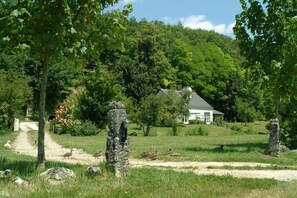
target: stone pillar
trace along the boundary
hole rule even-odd
[[[19,124],[20,126],[19,119],[15,118],[14,118],[14,131],[18,131],[19,129]]]
[[[269,154],[272,156],[280,157],[280,131],[279,122],[277,118],[275,119],[271,119],[270,122],[269,129],[270,133],[269,140]]]
[[[127,117],[125,107],[121,102],[111,102],[109,105],[108,120],[108,124],[109,130],[107,139],[106,150],[106,159],[108,168],[114,172],[116,176],[123,176],[127,175],[128,171],[129,162],[128,160],[130,149],[127,126],[128,128]]]

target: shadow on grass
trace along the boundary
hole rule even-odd
[[[22,159],[10,158],[2,156],[0,156],[0,170],[4,170],[8,169],[12,170],[13,174],[13,175],[24,176],[29,176],[31,175],[38,174],[36,167],[36,160],[34,159]],[[62,163],[58,162],[47,161],[46,164],[45,170],[49,169],[47,168],[58,167],[63,167],[71,169],[72,168],[77,168],[82,166],[82,165]]]
[[[237,153],[235,152],[242,153],[246,153],[258,151],[262,151],[268,148],[268,144],[264,143],[245,143],[243,144],[225,144],[224,146],[224,150],[219,152],[218,152],[213,149],[220,145],[214,145],[213,148],[197,147],[187,147],[184,149],[185,151],[198,152],[218,153]]]

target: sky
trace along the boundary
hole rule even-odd
[[[235,15],[241,13],[241,6],[239,0],[120,0],[118,4],[114,7],[121,9],[125,4],[130,3],[133,5],[133,12],[129,15],[139,20],[144,18],[148,21],[153,21],[155,20],[162,21],[167,24],[171,24],[173,25],[181,22],[183,26],[188,28],[199,29],[212,30],[219,33],[224,34],[231,37],[234,37],[232,29],[235,23]]]

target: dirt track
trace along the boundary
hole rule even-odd
[[[242,162],[174,162],[150,161],[131,159],[129,161],[131,167],[149,167],[170,168],[177,171],[183,171],[185,172],[190,171],[196,174],[230,175],[235,177],[250,178],[269,178],[284,181],[288,181],[292,180],[297,179],[297,170],[243,170],[211,169],[207,168],[210,166],[215,167],[221,167],[225,166],[238,167],[244,166],[257,167],[263,167],[272,166],[269,164]],[[45,150],[46,160],[78,164],[96,165],[105,159],[102,157],[96,159],[91,155],[86,153],[79,149],[75,149],[72,156],[68,159],[64,159],[62,155],[66,152],[70,152],[70,148],[64,148],[53,140],[48,133],[45,133]],[[20,130],[19,134],[15,140],[12,145],[15,152],[27,155],[33,156],[37,156],[37,148],[29,143],[28,136],[28,130],[37,130],[37,123],[31,122],[21,122],[20,125]]]

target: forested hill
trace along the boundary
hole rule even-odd
[[[232,119],[238,115],[238,105],[244,105],[246,109],[252,106],[259,107],[260,99],[255,90],[251,90],[245,81],[244,74],[244,69],[242,69],[243,57],[240,55],[238,45],[232,38],[213,32],[202,30],[196,30],[185,28],[180,25],[166,25],[160,21],[150,22],[143,20],[139,22],[132,18],[129,22],[127,30],[125,45],[126,50],[121,53],[104,52],[100,58],[104,65],[108,65],[108,70],[117,74],[121,73],[119,81],[125,88],[125,93],[128,97],[132,97],[136,103],[151,94],[156,94],[160,88],[179,89],[185,86],[190,86],[216,109],[225,113],[228,119]]]
[[[232,121],[253,120],[266,108],[262,101],[263,95],[256,86],[252,85],[250,80],[246,77],[248,73],[242,67],[244,58],[240,55],[237,43],[231,38],[212,32],[201,30],[194,30],[185,28],[180,25],[166,25],[161,22],[148,22],[144,20],[137,21],[132,17],[127,23],[124,43],[125,51],[104,51],[97,60],[87,57],[87,67],[85,61],[75,60],[62,57],[52,62],[50,66],[47,89],[46,110],[50,113],[55,111],[55,107],[58,103],[62,103],[70,94],[73,87],[86,88],[80,98],[81,104],[77,105],[78,111],[88,111],[81,119],[86,115],[98,120],[98,115],[104,118],[109,101],[125,98],[134,107],[138,106],[141,100],[146,98],[150,95],[156,95],[160,88],[179,89],[188,85],[216,109],[225,113],[225,119]],[[21,113],[30,104],[36,112],[38,108],[39,90],[41,71],[41,64],[25,51],[21,53],[13,53],[4,47],[0,55],[0,79],[4,79],[2,91],[0,95],[0,101],[11,101],[11,109],[17,109],[10,114]],[[28,82],[26,87],[31,90],[31,95],[26,92],[16,95],[14,100],[5,93],[11,93],[13,87],[25,86],[23,82]],[[22,78],[22,81],[13,80],[10,90],[5,78]],[[116,33],[109,32],[109,36],[116,36]]]

